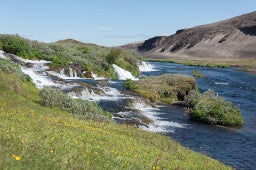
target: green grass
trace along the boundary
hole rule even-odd
[[[241,59],[235,58],[195,58],[191,57],[193,58],[181,58],[163,59],[146,59],[144,60],[155,62],[166,62],[182,64],[192,66],[212,67],[226,68],[229,67],[237,67],[238,70],[247,71],[247,72],[256,73],[256,60],[251,58],[245,58]]]
[[[0,165],[1,169],[119,169],[140,169],[217,169],[231,169],[231,168],[202,154],[194,152],[182,146],[168,137],[159,134],[143,131],[136,128],[119,125],[112,122],[105,122],[81,119],[76,118],[73,114],[65,111],[59,107],[47,107],[40,104],[41,98],[39,95],[39,90],[29,81],[23,80],[16,75],[5,72],[0,67],[0,79],[5,81],[0,81]]]
[[[152,102],[163,102],[169,104],[171,104],[177,101],[183,101],[188,94],[191,90],[196,90],[197,88],[196,82],[194,78],[193,77],[176,74],[166,74],[161,76],[149,77],[143,78],[138,81],[133,81],[129,80],[125,82],[125,87],[130,90],[137,92]]]
[[[188,110],[187,110],[191,120],[207,123],[215,125],[232,126],[239,126],[243,125],[244,121],[241,114],[239,109],[231,103],[227,101],[223,98],[218,96],[212,91],[209,90],[201,94],[198,92],[191,91],[185,101],[186,104],[188,108]]]

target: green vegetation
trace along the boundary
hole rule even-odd
[[[99,46],[92,44],[88,44],[73,40],[72,39],[62,40],[55,43],[44,43],[30,40],[23,38],[18,35],[10,35],[2,34],[0,37],[0,49],[8,53],[15,54],[27,59],[42,59],[52,61],[51,68],[59,72],[62,68],[66,68],[70,64],[75,65],[80,71],[79,75],[81,75],[83,71],[92,72],[96,73],[100,76],[111,78],[116,78],[116,75],[112,66],[113,63],[131,72],[135,76],[139,76],[139,72],[137,64],[139,58],[141,57],[136,53],[127,51],[127,50],[115,48],[110,48]]]
[[[19,79],[24,80],[29,80],[29,77],[23,74],[20,69],[19,65],[11,62],[4,59],[0,58],[0,69],[5,72],[11,74],[15,74]]]
[[[41,100],[40,102],[43,106],[54,107],[61,107],[64,111],[71,112],[74,116],[87,119],[104,121],[108,121],[110,120],[106,117],[111,118],[112,116],[111,114],[102,110],[96,103],[82,100],[80,99],[73,99],[65,94],[61,91],[57,89],[46,87],[40,93]]]
[[[236,69],[255,73],[256,73],[256,60],[251,58],[245,58],[241,59],[235,58],[189,58],[191,59],[185,58],[186,59],[178,58],[173,58],[171,59],[149,59],[146,61],[159,62],[168,62],[182,64],[192,66],[212,67],[218,67],[222,68],[231,67],[239,67]]]
[[[203,74],[197,70],[193,70],[192,73],[193,76],[195,77],[199,77],[200,78],[204,77],[204,74]]]
[[[127,79],[124,83],[124,87],[129,90],[134,90],[138,89],[138,84],[134,81],[130,79]]]
[[[187,110],[191,120],[217,125],[232,126],[239,126],[243,125],[244,122],[239,109],[235,106],[234,106],[229,102],[224,99],[224,98],[216,96],[214,92],[212,91],[207,91],[202,94],[198,93],[200,92],[193,91],[189,93],[189,94],[185,101],[185,103],[188,108],[188,110]]]
[[[0,81],[0,165],[1,169],[232,169],[222,164],[217,161],[199,153],[196,153],[183,147],[178,143],[167,137],[159,134],[142,131],[136,128],[118,125],[112,122],[89,120],[91,119],[79,119],[67,109],[68,107],[58,98],[62,96],[65,101],[70,99],[66,96],[53,89],[45,89],[39,96],[39,90],[27,79],[23,79],[20,71],[17,66],[9,63],[9,69],[4,68],[3,60],[0,60],[0,79],[5,81]],[[53,92],[53,94],[48,96],[55,98],[51,101],[45,96],[47,92]],[[13,74],[6,70],[14,69]],[[57,98],[52,96],[57,94]]]
[[[176,74],[165,74],[165,75],[153,77],[148,77],[138,80],[140,81],[135,81],[127,80],[125,83],[125,87],[130,90],[133,90],[144,96],[144,97],[148,99],[152,102],[156,102],[173,103],[176,101],[183,101],[188,94],[191,90],[196,90],[197,88],[196,82],[194,78],[192,77]]]

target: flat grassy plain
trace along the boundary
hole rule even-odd
[[[16,75],[4,71],[0,69],[0,87],[0,169],[101,169],[141,169],[222,169],[231,169],[231,167],[225,165],[200,153],[197,153],[183,147],[178,143],[166,136],[159,134],[143,131],[133,127],[129,127],[111,122],[106,122],[94,121],[86,119],[79,119],[75,117],[70,113],[64,111],[58,107],[45,107],[40,104],[39,90],[29,81],[23,80]]]
[[[168,59],[144,59],[148,61],[165,62],[169,62],[187,65],[192,66],[214,67],[219,67],[223,68],[230,67],[237,67],[238,70],[241,70],[249,72],[256,73],[256,60],[252,58],[246,58],[242,59],[234,58],[172,58]]]

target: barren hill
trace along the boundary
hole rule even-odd
[[[179,30],[175,34],[168,36],[157,36],[140,43],[131,44],[123,46],[124,48],[131,49],[135,50],[140,52],[143,56],[151,58],[160,58],[181,57],[185,58],[189,57],[212,58],[256,58],[256,12],[253,12],[236,17],[222,21],[210,24],[197,26],[197,27]]]

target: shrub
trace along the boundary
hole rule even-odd
[[[190,93],[185,101],[185,103],[188,108],[188,112],[191,120],[208,123],[216,125],[233,126],[240,126],[244,123],[239,109],[231,103],[223,98],[222,97],[218,97],[214,92],[210,90],[205,92],[202,94],[197,93],[199,92],[190,92]]]
[[[134,90],[138,89],[138,86],[135,81],[131,80],[132,79],[127,79],[124,83],[124,87],[129,90]]]
[[[82,100],[80,99],[73,99],[61,91],[57,89],[46,87],[40,93],[41,99],[41,103],[43,106],[56,107],[60,107],[64,110],[70,112],[75,116],[77,117],[81,117],[87,119],[106,121],[111,117],[110,113],[103,111],[96,103]]]
[[[193,76],[195,77],[199,77],[200,78],[204,77],[204,74],[203,74],[197,70],[193,70],[192,73]]]
[[[110,51],[106,56],[106,60],[109,66],[115,63],[118,58],[119,58],[121,54],[121,50],[119,49],[113,49],[115,48],[111,49]]]

